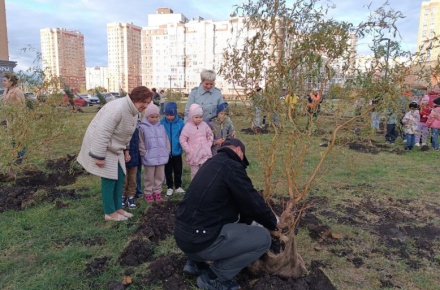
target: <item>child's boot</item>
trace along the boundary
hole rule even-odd
[[[144,197],[147,203],[153,203],[154,201],[154,199],[153,194],[145,194]]]
[[[162,200],[161,194],[160,192],[156,192],[155,194],[154,192],[154,200],[157,202],[161,202]]]

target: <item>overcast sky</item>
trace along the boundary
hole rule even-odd
[[[113,22],[131,22],[136,25],[143,27],[147,26],[147,14],[154,14],[159,7],[167,7],[173,9],[174,13],[181,13],[190,19],[200,16],[205,19],[220,20],[227,20],[234,9],[234,5],[242,3],[242,0],[224,0],[220,1],[200,0],[50,0],[5,0],[6,7],[9,47],[10,60],[19,62],[15,70],[26,69],[31,65],[37,53],[22,50],[29,47],[36,51],[40,51],[40,36],[39,32],[41,28],[65,28],[69,30],[78,30],[85,36],[85,46],[86,66],[107,66],[107,53],[106,24]],[[392,8],[403,13],[407,17],[397,23],[402,37],[402,46],[408,50],[415,51],[416,47],[421,0],[388,0]],[[371,3],[373,9],[381,6],[386,0],[333,0],[337,8],[330,13],[337,20],[349,21],[356,25],[361,20],[365,20],[369,13],[365,5]]]

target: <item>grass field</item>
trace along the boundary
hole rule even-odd
[[[297,236],[298,249],[309,268],[313,261],[320,261],[323,270],[337,289],[440,289],[440,192],[438,182],[440,153],[432,150],[403,152],[403,144],[400,137],[394,147],[381,146],[385,141],[382,135],[367,133],[356,138],[345,132],[326,161],[320,177],[314,182],[308,197],[308,208],[304,217],[306,223],[311,216],[342,237],[334,239],[322,234],[312,238],[313,227],[300,227]],[[36,200],[19,211],[7,210],[0,213],[0,289],[108,289],[108,282],[122,280],[127,269],[119,264],[118,257],[130,241],[130,237],[142,222],[140,216],[148,207],[143,201],[139,201],[139,208],[135,210],[136,217],[126,223],[110,223],[103,220],[102,207],[100,197],[100,178],[89,175],[81,175],[74,184],[58,187],[62,189],[73,189],[81,198],[66,201],[67,206],[61,208],[43,198],[48,194],[44,189],[35,192]],[[241,133],[241,129],[249,129],[251,121],[240,103],[231,103],[232,118],[237,129],[237,135],[247,146],[246,154],[251,163],[248,172],[257,189],[264,189],[264,165],[260,158],[265,152],[258,152],[259,140],[266,144],[274,134],[252,135]],[[61,139],[50,157],[55,158],[78,153],[84,132],[96,111],[96,107],[87,107],[84,113],[72,113],[69,117],[75,133],[71,136]],[[309,154],[305,160],[298,182],[304,184],[326,147],[322,147],[323,139],[328,139],[332,116],[323,116],[318,120],[316,132],[310,138]],[[278,162],[271,179],[276,198],[287,197],[287,183],[282,173],[284,166],[283,162]],[[348,145],[354,139],[371,139],[379,150],[377,154],[366,153],[350,149]],[[85,270],[89,262],[98,257],[111,257],[107,267],[100,275],[87,275]],[[153,248],[155,257],[179,252],[171,237]],[[146,263],[132,269],[136,274],[148,272]],[[278,154],[281,158],[287,154],[286,147],[277,144]],[[189,184],[189,168],[184,169],[184,188]],[[32,158],[38,166],[44,163],[45,155]],[[2,190],[15,184],[0,184]],[[184,103],[179,103],[179,110],[183,112]],[[180,196],[173,196],[172,200],[179,200]],[[139,289],[132,286],[127,289]]]

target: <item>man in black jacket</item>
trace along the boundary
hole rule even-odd
[[[217,154],[205,162],[193,179],[177,211],[174,235],[178,246],[189,258],[184,270],[185,273],[198,275],[197,284],[202,289],[238,289],[239,284],[233,279],[240,271],[264,254],[270,248],[271,240],[269,231],[277,231],[277,218],[254,187],[246,172],[246,168],[249,164],[245,154],[245,145],[238,139],[231,138],[225,140]],[[206,261],[213,261],[208,271],[200,271],[200,268],[207,267]],[[265,227],[247,225],[253,221]]]

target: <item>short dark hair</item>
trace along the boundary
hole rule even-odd
[[[154,94],[151,90],[144,86],[137,86],[139,87],[135,87],[129,95],[130,99],[134,102],[143,102],[147,100],[148,98],[151,101],[154,95]]]
[[[152,91],[155,92],[156,92],[156,88],[152,88]]]

